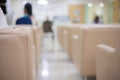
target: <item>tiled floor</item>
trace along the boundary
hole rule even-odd
[[[83,80],[80,77],[79,73],[76,68],[72,61],[70,60],[68,56],[59,46],[57,42],[57,40],[56,40],[53,42],[50,38],[46,37],[45,39],[44,37],[43,43],[43,47],[41,56],[40,67],[39,71],[38,80]]]

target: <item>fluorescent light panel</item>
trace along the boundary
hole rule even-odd
[[[25,0],[21,3],[24,5],[28,2]]]
[[[100,3],[99,4],[100,7],[104,7],[104,5],[102,2]]]
[[[38,0],[37,3],[37,4],[42,5],[48,5],[48,1],[46,0]]]
[[[88,7],[93,7],[93,4],[92,3],[88,3]]]

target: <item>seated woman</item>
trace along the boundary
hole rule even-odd
[[[32,21],[30,17],[32,14],[32,5],[30,3],[26,3],[28,4],[25,4],[24,9],[24,14],[26,14],[22,17],[18,19],[17,18],[16,24],[19,25],[32,25]]]

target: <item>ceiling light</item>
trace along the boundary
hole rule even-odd
[[[48,5],[48,1],[46,0],[39,0],[36,2],[40,5]]]
[[[100,7],[104,7],[104,4],[102,3],[99,4]]]
[[[25,0],[21,3],[24,5],[28,2]]]
[[[45,77],[47,77],[49,75],[49,71],[47,69],[43,69],[45,70],[42,70],[41,75]]]
[[[93,4],[92,3],[88,3],[88,7],[93,7]]]

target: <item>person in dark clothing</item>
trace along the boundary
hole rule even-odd
[[[32,25],[32,21],[30,17],[32,14],[32,5],[30,3],[26,3],[28,4],[25,4],[24,9],[24,14],[26,14],[22,17],[18,19],[17,18],[16,24],[19,25]]]
[[[24,17],[17,19],[16,24],[18,25],[22,24],[21,25],[23,24],[28,25],[32,25],[32,21],[31,20],[28,16],[24,16]]]
[[[54,33],[52,29],[52,26],[53,22],[51,20],[50,22],[47,16],[47,20],[43,22],[43,30],[45,34],[47,33],[51,33],[52,34],[52,38],[54,41]]]
[[[53,34],[52,27],[52,23],[53,22],[49,21],[48,16],[46,21],[44,21],[43,25],[43,29],[44,33],[52,32]]]
[[[95,22],[96,24],[100,23],[99,16],[95,16],[94,20],[94,24]]]

